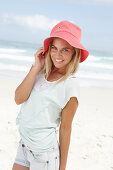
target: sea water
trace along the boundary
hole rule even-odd
[[[34,53],[39,49],[38,48],[42,46],[41,44],[36,44],[21,42],[12,41],[0,40],[0,76],[12,77],[22,79],[22,81],[29,71],[32,65],[35,61]],[[84,62],[80,63],[78,72],[74,75],[78,78],[80,86],[86,87],[93,86],[91,87],[96,87],[113,88],[113,52],[108,52],[92,50],[89,50],[89,56]]]

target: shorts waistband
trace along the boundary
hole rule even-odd
[[[57,145],[51,148],[47,149],[40,149],[38,148],[34,149],[33,147],[33,149],[28,146],[24,143],[22,139],[20,139],[20,144],[21,142],[22,147],[26,147],[30,152],[49,152],[54,151],[59,149],[59,144],[57,140]]]

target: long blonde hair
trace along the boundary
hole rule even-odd
[[[73,47],[74,52],[72,58],[70,62],[66,68],[66,74],[59,80],[55,83],[55,85],[65,80],[69,77],[70,74],[72,74],[76,73],[79,67],[80,60],[81,56],[81,50],[77,48]],[[54,67],[53,63],[51,58],[50,51],[53,41],[54,38],[52,38],[50,42],[48,50],[46,55],[45,62],[44,66],[43,67],[40,72],[42,73],[46,73],[46,79],[47,79]]]

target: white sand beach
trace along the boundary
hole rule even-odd
[[[87,88],[83,87],[85,88],[80,88],[81,100],[77,111],[73,121],[72,131],[71,138],[70,147],[68,157],[67,168],[66,170],[113,170],[113,89],[93,88]],[[13,78],[0,77],[0,170],[11,170],[15,157],[19,140],[20,138],[16,124],[16,118],[20,108],[20,105],[16,105],[14,98],[14,94],[16,87],[20,84],[21,80]]]

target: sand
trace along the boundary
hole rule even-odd
[[[79,106],[74,118],[72,128],[71,140],[70,145],[68,156],[67,166],[66,170],[113,170],[113,89],[110,89],[81,87],[80,90],[81,97]],[[13,78],[0,77],[0,170],[11,170],[15,157],[19,140],[20,138],[18,131],[18,127],[16,125],[16,118],[19,111],[21,105],[16,105],[14,98],[14,94],[16,87],[20,84],[21,80]]]

